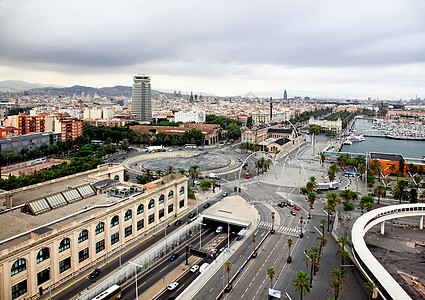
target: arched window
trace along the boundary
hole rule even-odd
[[[49,258],[50,256],[50,252],[48,248],[44,248],[42,249],[41,249],[37,255],[36,262],[39,263]]]
[[[111,228],[119,224],[119,218],[118,216],[114,216],[111,220]]]
[[[117,175],[115,175],[114,178],[114,180],[119,180],[119,176]]]
[[[12,265],[11,270],[11,276],[12,276],[22,271],[26,270],[26,260],[22,259],[19,259]]]
[[[132,210],[127,210],[124,217],[124,221],[126,221],[132,218]]]
[[[170,191],[168,195],[168,201],[172,200],[173,198],[173,191]]]
[[[78,243],[80,243],[88,239],[88,231],[86,230],[84,230],[80,232],[78,239]]]
[[[154,199],[151,199],[148,205],[148,209],[154,208],[155,204],[155,203]]]
[[[159,198],[158,204],[160,204],[164,203],[165,196],[162,194],[161,195]]]
[[[184,194],[184,187],[181,187],[179,191],[179,194],[182,195]]]
[[[140,204],[137,209],[137,214],[140,214],[144,212],[144,205],[142,204]]]
[[[59,248],[59,252],[61,252],[69,248],[70,248],[70,240],[67,238],[63,239],[60,243]]]
[[[101,222],[99,223],[98,223],[95,229],[95,235],[100,234],[98,233],[104,232],[104,224],[105,223]]]

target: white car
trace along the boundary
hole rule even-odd
[[[194,273],[198,271],[199,269],[199,265],[193,265],[190,270],[190,271]]]
[[[222,226],[219,226],[218,228],[217,226],[216,233],[221,233],[223,231],[223,227]]]
[[[196,181],[195,179],[194,184],[196,185],[200,185],[200,181]]]
[[[167,289],[171,291],[177,288],[178,284],[178,282],[171,282],[167,287]]]

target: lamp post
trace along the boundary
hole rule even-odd
[[[131,261],[129,261],[129,263],[135,266],[135,286],[136,292],[135,290],[136,296],[136,300],[138,299],[138,291],[137,276],[137,267],[143,268],[143,266],[138,264]]]

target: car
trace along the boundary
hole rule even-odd
[[[279,203],[278,202],[277,206],[283,208],[285,206],[283,202]]]
[[[179,256],[179,254],[178,253],[174,253],[170,256],[169,260],[172,261],[176,260]]]
[[[192,212],[189,214],[189,218],[192,218],[196,216],[196,212]]]
[[[294,209],[298,211],[299,209],[300,211],[300,207],[296,205],[295,207],[294,205]]]
[[[179,286],[178,282],[170,282],[172,283],[168,284],[167,289],[171,291],[177,288],[178,284]]]
[[[180,219],[176,221],[175,221],[174,225],[177,226],[181,225],[182,221]]]
[[[199,265],[193,265],[190,270],[190,271],[194,273],[198,271],[199,269]]]
[[[99,268],[95,268],[87,277],[88,279],[92,279],[97,277],[101,274],[101,270]]]
[[[296,214],[296,212],[295,211],[291,211],[291,215],[295,216]]]
[[[216,230],[216,233],[221,233],[223,230],[223,226],[218,226]]]
[[[208,208],[210,205],[210,203],[205,203],[203,206],[203,208]]]
[[[200,185],[200,181],[195,180],[194,183],[196,185]]]
[[[216,182],[216,187],[220,188],[221,186],[221,184],[217,183]]]
[[[225,197],[227,196],[227,192],[225,192],[222,194],[224,198]]]

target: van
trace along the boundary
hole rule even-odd
[[[292,200],[288,200],[287,202],[288,206],[289,206],[293,207],[294,205],[294,201]]]
[[[199,272],[202,273],[208,268],[209,264],[210,263],[204,263],[204,265],[203,263],[199,269]]]

